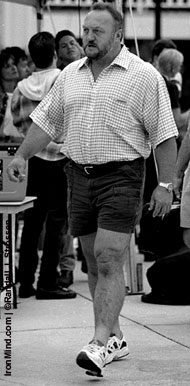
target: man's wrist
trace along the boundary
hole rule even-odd
[[[172,192],[174,188],[173,183],[171,182],[166,183],[168,182],[159,182],[158,186],[159,184],[159,186],[164,188],[165,189],[169,192]]]
[[[27,158],[26,160],[23,154],[19,152],[19,149],[15,154],[14,158],[16,159],[25,160],[26,162]]]

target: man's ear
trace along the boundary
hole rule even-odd
[[[123,37],[123,30],[122,29],[118,29],[116,32],[116,38],[120,41],[122,41]]]

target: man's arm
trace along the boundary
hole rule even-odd
[[[45,148],[52,139],[49,135],[38,126],[34,123],[32,123],[30,127],[26,137],[17,151],[15,155],[17,157],[18,155],[22,157],[26,160],[27,160],[44,148]]]
[[[185,171],[189,162],[190,158],[190,136],[189,129],[183,140],[179,149],[176,165],[176,176],[179,178],[183,177]],[[190,130],[190,125],[189,128]]]
[[[175,166],[177,155],[177,150],[176,139],[177,138],[173,137],[161,143],[156,147],[155,151],[155,155],[158,171],[158,181],[161,182],[173,182]]]
[[[184,173],[187,167],[190,160],[190,123],[188,129],[188,130],[183,140],[179,149],[177,159],[175,171],[174,184],[174,190],[177,198],[180,198],[180,189],[181,191],[183,181]]]
[[[23,180],[25,176],[26,161],[34,155],[41,150],[46,147],[51,140],[51,137],[47,134],[39,127],[36,124],[32,123],[28,132],[27,135],[19,148],[15,154],[14,158],[9,165],[7,169],[8,177],[9,175],[10,180],[17,182]]]
[[[156,147],[155,151],[155,155],[158,172],[158,182],[169,183],[173,183],[174,179],[174,173],[177,155],[177,150],[176,139],[173,137],[161,143]],[[150,203],[150,210],[153,210],[153,216],[163,216],[169,212],[171,208],[171,206],[173,199],[173,193],[167,191],[167,189],[158,185],[154,191],[153,191]]]

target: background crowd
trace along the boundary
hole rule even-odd
[[[20,220],[24,221],[19,252],[19,262],[17,278],[20,284],[18,296],[26,298],[35,295],[37,299],[66,299],[76,297],[76,293],[68,288],[73,282],[73,272],[75,267],[76,251],[74,250],[73,239],[69,232],[67,214],[67,181],[64,169],[67,159],[59,151],[61,137],[59,143],[53,142],[45,149],[34,157],[28,163],[27,195],[37,197],[33,207],[17,217],[17,224]],[[10,143],[20,143],[26,135],[31,123],[30,114],[50,89],[61,71],[65,66],[75,60],[80,59],[83,55],[83,51],[73,33],[67,29],[58,32],[55,38],[48,32],[44,31],[33,36],[28,43],[28,53],[19,47],[7,47],[0,52],[0,130],[1,142]],[[87,268],[79,240],[77,246],[77,257],[81,262],[81,270],[87,274]],[[37,288],[34,288],[36,271],[39,266],[39,249],[43,251],[40,260],[39,278],[37,280]]]

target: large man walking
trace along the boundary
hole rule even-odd
[[[172,186],[174,167],[176,156],[176,142],[175,138],[178,134],[173,117],[166,87],[162,77],[152,66],[130,53],[121,43],[123,31],[123,18],[113,5],[105,3],[96,3],[85,19],[83,29],[83,44],[86,57],[69,65],[65,68],[49,93],[32,114],[33,124],[26,138],[7,170],[11,179],[17,181],[21,178],[25,167],[25,161],[62,132],[66,136],[61,150],[71,160],[67,170],[71,194],[70,211],[70,225],[73,236],[80,237],[88,264],[89,285],[93,300],[94,309],[95,329],[91,342],[81,350],[77,357],[77,364],[92,374],[101,375],[102,368],[111,361],[128,354],[127,344],[121,332],[118,319],[124,301],[125,291],[123,268],[126,250],[129,246],[131,235],[140,216],[144,176],[144,161],[150,153],[151,146],[155,149],[159,178],[159,184],[152,194],[150,206],[154,216],[162,216],[169,212],[172,201]]]

